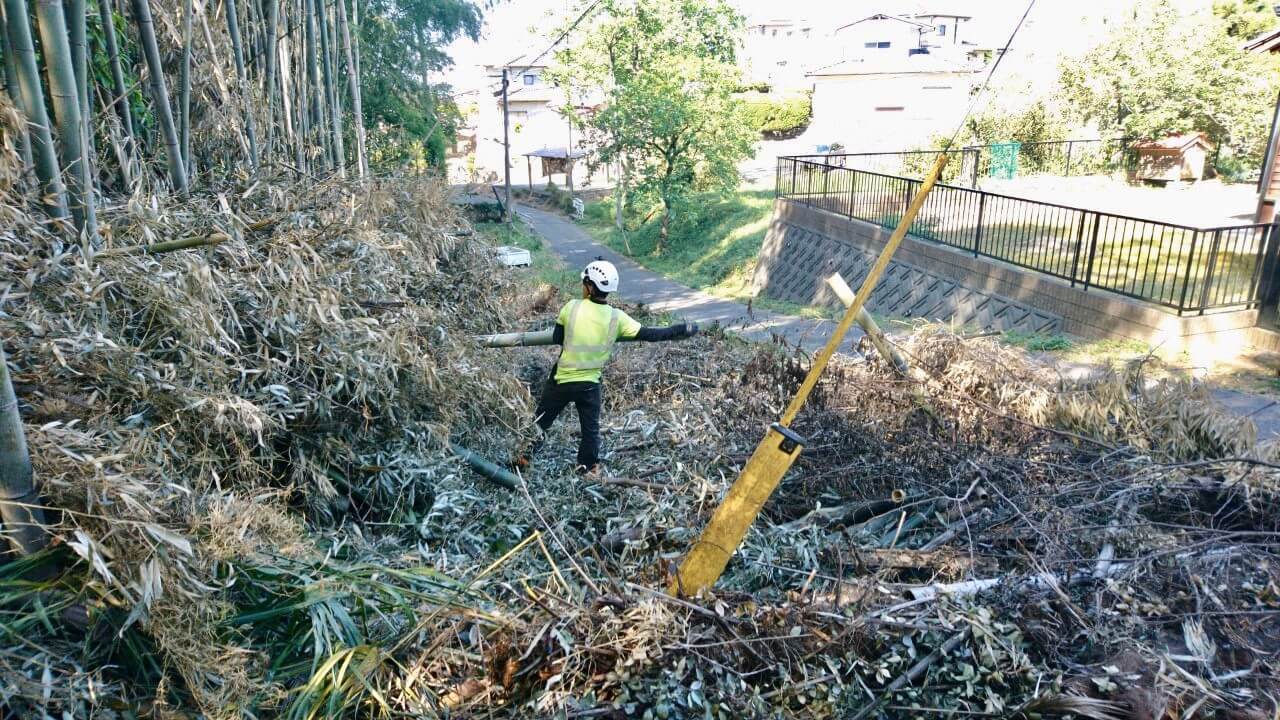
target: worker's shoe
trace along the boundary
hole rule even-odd
[[[581,464],[576,466],[575,472],[587,480],[597,480],[604,476],[604,471],[603,466],[599,463],[595,463],[589,467]]]

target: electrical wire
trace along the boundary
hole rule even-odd
[[[1010,35],[1002,51],[993,63],[983,83],[977,92],[956,129],[948,141],[943,151],[944,153],[950,151],[986,91],[991,80],[1000,64],[1009,53],[1016,37],[1023,26],[1037,0],[1030,0],[1025,10]]]
[[[521,67],[515,68],[513,74],[518,74],[537,65],[539,61],[562,42],[601,4],[604,0],[594,0],[555,40],[530,61]],[[508,98],[519,93],[525,86],[520,86],[508,93]],[[511,59],[504,67],[510,67],[524,55]]]

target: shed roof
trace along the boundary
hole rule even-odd
[[[1244,45],[1244,50],[1248,52],[1261,54],[1280,51],[1280,27],[1263,33],[1257,36]]]
[[[1207,149],[1211,149],[1215,146],[1210,142],[1206,133],[1200,132],[1191,132],[1166,137],[1160,139],[1139,141],[1134,143],[1134,149],[1146,149],[1185,150],[1196,144],[1200,144]]]
[[[588,154],[586,150],[578,149],[570,151],[564,147],[544,148],[525,153],[524,156],[531,157],[535,157],[565,159],[576,159],[584,157]]]

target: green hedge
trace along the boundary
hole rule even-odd
[[[744,99],[744,111],[752,128],[764,134],[785,134],[808,127],[812,114],[812,105],[810,96],[806,94],[777,100],[766,97]]]

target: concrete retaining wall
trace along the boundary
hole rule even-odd
[[[905,317],[918,317],[997,330],[1064,332],[1088,338],[1133,339],[1151,343],[1171,352],[1212,350],[1216,354],[1245,347],[1249,329],[1256,325],[1257,311],[1251,310],[1182,317],[1147,304],[1097,290],[1086,291],[1065,282],[908,235],[870,301],[872,312]],[[754,289],[765,296],[794,302],[838,307],[838,302],[825,287],[824,278],[837,270],[856,290],[891,233],[882,227],[778,198],[754,277]]]

